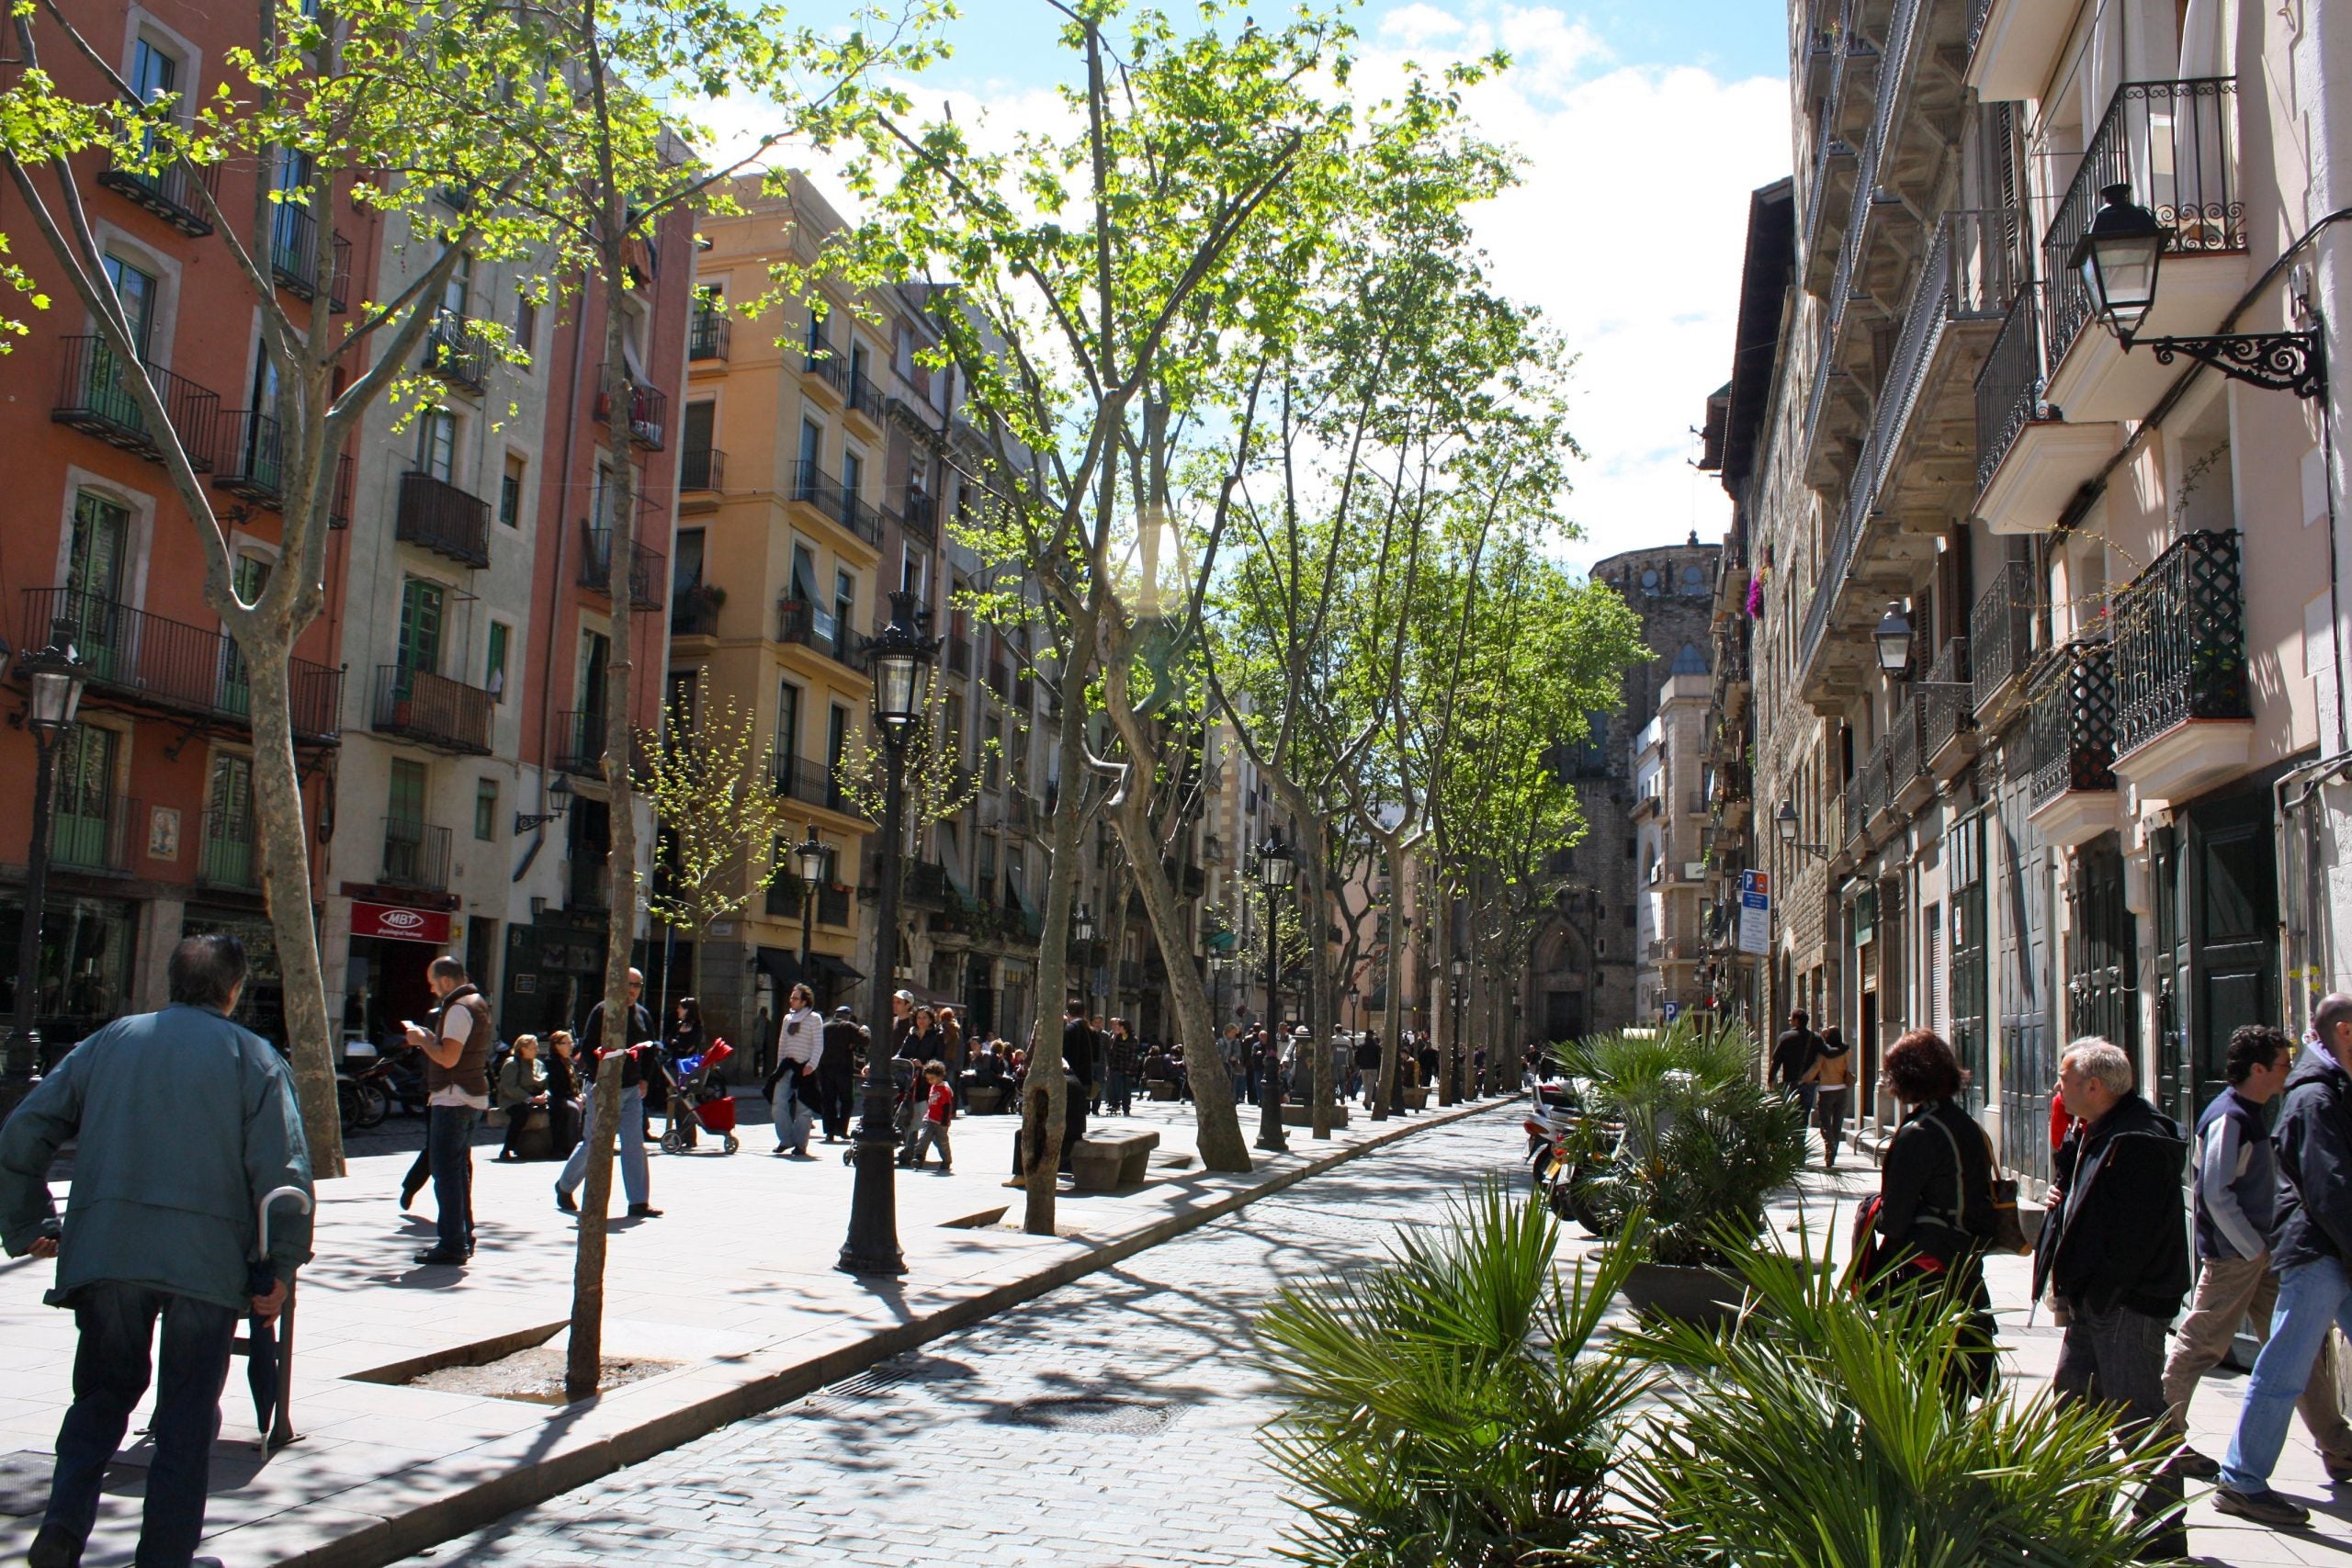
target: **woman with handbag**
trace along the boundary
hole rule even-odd
[[[823,1050],[823,1023],[814,1007],[813,991],[805,984],[795,984],[789,994],[787,1011],[779,1031],[775,1062],[763,1086],[769,1100],[777,1142],[774,1154],[808,1158],[808,1143],[816,1117],[808,1101],[816,1087],[816,1073]]]
[[[1900,1038],[1884,1058],[1883,1081],[1906,1112],[1886,1149],[1871,1245],[1860,1279],[1864,1289],[1883,1296],[1908,1285],[1939,1292],[1970,1305],[1967,1348],[1953,1368],[1951,1393],[1956,1397],[1987,1392],[1997,1379],[1990,1302],[1981,1266],[1984,1253],[2004,1239],[2001,1214],[1996,1206],[1996,1170],[1990,1140],[1956,1100],[1963,1083],[1960,1066],[1949,1044],[1932,1031],[1914,1030]],[[2014,1224],[2014,1196],[2007,1213]]]

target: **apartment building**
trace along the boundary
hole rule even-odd
[[[1634,739],[1632,819],[1635,844],[1634,1018],[1645,1021],[1669,1019],[1700,1007],[1706,886],[1713,880],[1704,838],[1709,805],[1702,752],[1712,682],[1708,656],[1695,641],[1676,651],[1651,717]],[[1704,584],[1711,600],[1714,581],[1709,572]]]
[[[0,480],[13,502],[0,529],[6,641],[20,652],[42,647],[62,620],[85,662],[86,683],[76,723],[60,739],[39,985],[39,1025],[51,1045],[68,1045],[123,1010],[161,1006],[168,951],[185,931],[231,930],[244,937],[254,966],[243,1021],[283,1042],[282,1010],[253,822],[251,699],[242,663],[201,593],[206,564],[194,524],[164,468],[156,441],[79,299],[58,276],[15,188],[0,189],[0,231],[19,236],[21,260],[54,298],[0,366]],[[253,211],[254,180],[277,175],[241,164],[140,175],[93,152],[71,160],[75,188],[175,427],[220,508],[243,586],[254,589],[277,565],[281,538],[279,448],[260,344],[260,307],[214,229],[205,190],[230,214]],[[249,27],[204,6],[95,0],[74,13],[109,66],[152,97],[176,93],[181,113],[223,77],[225,52],[251,41]],[[342,611],[351,553],[348,466],[341,471],[328,558],[328,611],[299,639],[293,674],[296,739],[310,819],[320,837],[345,719]],[[340,315],[356,270],[373,265],[379,220],[339,203],[332,215],[280,207],[266,254],[281,304],[300,314],[323,288]],[[31,790],[16,787],[0,804],[0,939],[13,953],[21,926]],[[96,100],[108,91],[96,70],[70,51],[51,47],[46,64],[65,93]],[[0,728],[0,770],[21,784],[34,777],[35,748],[28,729]],[[333,224],[334,276],[316,276],[315,222]],[[45,169],[33,175],[51,200],[60,197]],[[0,1009],[15,1008],[13,965]]]
[[[1658,969],[1647,992],[1640,987],[1642,965],[1665,962],[1666,949],[1652,957],[1649,942],[1675,938],[1677,1004],[1694,998],[1698,931],[1695,897],[1675,892],[1669,919],[1666,890],[1683,886],[1691,863],[1704,860],[1698,830],[1706,812],[1689,705],[1695,695],[1702,708],[1712,641],[1711,616],[1721,546],[1702,543],[1694,531],[1685,544],[1624,552],[1594,564],[1593,579],[1611,586],[1638,616],[1650,658],[1627,668],[1616,710],[1589,714],[1586,740],[1555,747],[1553,766],[1576,784],[1589,829],[1583,840],[1554,856],[1552,870],[1566,883],[1533,938],[1519,1014],[1540,1037],[1553,1042],[1656,1021],[1668,995]],[[1681,795],[1650,806],[1636,788],[1635,760],[1644,730],[1658,716],[1671,691],[1678,747],[1688,734],[1691,750],[1676,768]],[[1664,774],[1663,752],[1652,772]]]
[[[2307,807],[2311,843],[2329,832],[2326,792],[2301,788],[2334,756],[2339,635],[2331,593],[2336,490],[2320,428],[2326,404],[2223,374],[2153,339],[2293,330],[2332,254],[2308,226],[2339,203],[2326,188],[2331,118],[2319,70],[2346,24],[2324,5],[2269,9],[1994,0],[1859,0],[1792,6],[1795,247],[1752,463],[1736,486],[1751,581],[1755,853],[1772,872],[1778,901],[1763,979],[1771,1011],[1807,1005],[1860,1043],[1868,1082],[1882,1047],[1905,1027],[1936,1027],[1953,1040],[2010,1165],[2047,1172],[2046,1110],[2061,1042],[2099,1033],[2132,1050],[2152,1099],[2184,1116],[2215,1090],[2228,1033],[2241,1022],[2293,1021],[2337,971],[2311,893],[2334,868],[2303,859],[2304,914],[2281,900],[2281,799]],[[2101,310],[2075,250],[2111,193],[2154,217],[2162,252],[2154,298],[2131,345]]]

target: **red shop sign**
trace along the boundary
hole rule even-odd
[[[409,908],[356,901],[352,905],[352,935],[411,941],[438,945],[447,942],[451,919],[447,912],[419,910]]]

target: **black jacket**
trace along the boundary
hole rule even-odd
[[[1790,1030],[1780,1036],[1775,1044],[1770,1058],[1775,1082],[1785,1087],[1798,1084],[1824,1051],[1822,1038],[1808,1028]]]
[[[2271,1269],[2282,1269],[2326,1258],[2352,1260],[2352,1080],[2330,1055],[2316,1046],[2306,1048],[2288,1078],[2272,1140],[2278,1173],[2277,1216],[2271,1238]]]
[[[1082,1019],[1066,1019],[1063,1030],[1062,1047],[1065,1067],[1079,1082],[1091,1088],[1097,1078],[1096,1039],[1093,1030]]]
[[[848,1021],[836,1020],[826,1022],[822,1031],[822,1049],[819,1060],[817,1076],[820,1080],[843,1085],[853,1082],[856,1076],[856,1055],[868,1043],[867,1032],[863,1026]]]
[[[1898,1128],[1884,1153],[1878,1237],[1890,1258],[1898,1252],[1917,1253],[1948,1267],[1962,1254],[1989,1240],[1995,1233],[1990,1149],[1982,1129],[1957,1105],[1946,1099],[1916,1109]]]
[[[2177,1123],[2136,1094],[2122,1100],[2096,1123],[2075,1127],[2053,1158],[2054,1183],[2035,1254],[2034,1292],[2037,1301],[2046,1286],[2069,1301],[2102,1312],[2120,1306],[2169,1323],[2192,1282],[2182,1182],[2188,1144]]]

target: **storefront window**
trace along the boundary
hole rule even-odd
[[[127,1010],[135,943],[136,905],[130,902],[63,897],[52,893],[46,900],[40,953],[37,1022],[50,1060]],[[0,894],[0,953],[9,955],[8,974],[0,977],[0,1016],[13,1019],[17,999],[14,959],[23,925],[22,892]]]
[[[289,1035],[285,1020],[282,973],[273,929],[266,914],[190,904],[184,914],[181,936],[221,934],[236,936],[243,945],[249,975],[233,1020],[285,1051],[289,1048]]]

